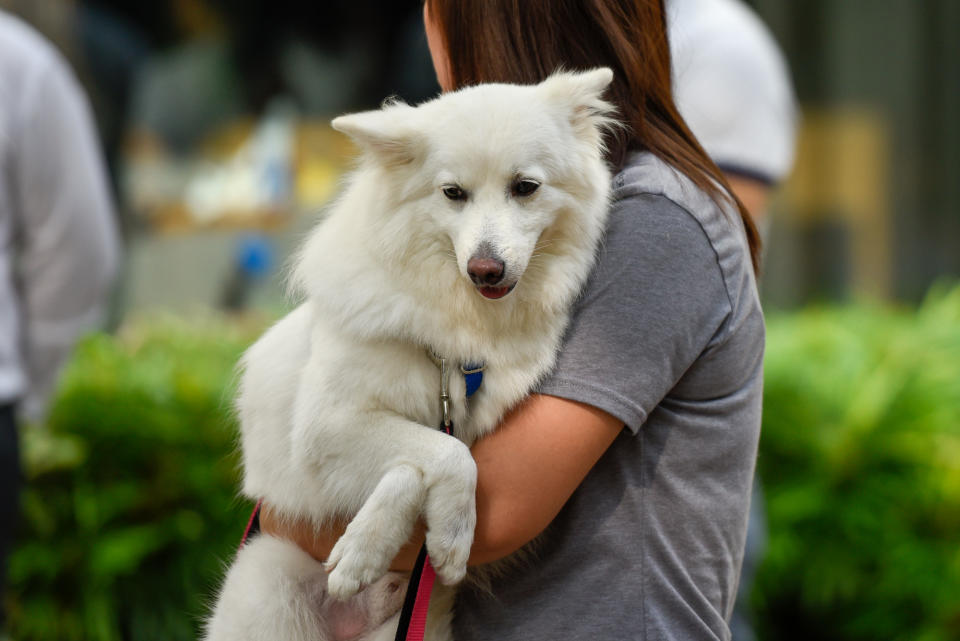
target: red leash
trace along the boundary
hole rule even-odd
[[[429,601],[436,575],[428,556],[426,559],[423,571],[418,588],[414,607],[407,635],[407,641],[420,641],[424,638],[426,621],[429,607]]]
[[[258,501],[253,510],[243,535],[238,549],[242,549],[250,536],[257,534],[260,530],[259,518],[262,502],[262,500]]]
[[[423,641],[431,594],[436,578],[436,573],[430,562],[425,543],[421,548],[414,567],[412,571],[398,625],[395,641]],[[446,415],[445,420],[440,429],[452,437],[453,425]]]
[[[410,578],[395,637],[395,641],[423,641],[431,593],[437,574],[430,563],[425,544],[421,549]]]
[[[436,573],[430,562],[425,544],[421,549],[411,575],[399,621],[395,641],[423,641],[431,594],[436,578]],[[453,436],[453,425],[450,415],[450,398],[448,392],[448,376],[446,359],[442,358],[430,350],[429,354],[441,371],[441,392],[440,397],[442,412],[442,422],[440,429],[448,435]],[[459,366],[464,377],[467,399],[477,392],[483,380],[484,365],[480,363]]]

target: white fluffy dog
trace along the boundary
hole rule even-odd
[[[336,518],[352,518],[324,567],[293,544],[264,534],[254,538],[237,554],[206,630],[208,640],[318,641],[324,639],[392,639],[405,582],[387,569],[420,517],[427,525],[426,545],[441,583],[434,589],[427,634],[433,640],[450,638],[451,586],[464,578],[474,532],[476,467],[467,446],[494,428],[505,412],[520,401],[551,368],[573,303],[590,271],[605,224],[610,176],[603,160],[602,135],[612,109],[600,96],[613,78],[609,68],[579,73],[559,72],[537,86],[486,84],[447,94],[416,107],[399,104],[335,119],[332,126],[352,137],[364,153],[343,194],[302,247],[292,279],[306,300],[259,339],[244,356],[239,401],[246,497],[266,500],[279,514],[323,525]],[[482,362],[486,367],[481,389],[467,401],[463,377],[448,378],[456,439],[441,433],[440,372],[429,351],[455,365]]]

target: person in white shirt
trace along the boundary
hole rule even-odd
[[[111,197],[87,99],[65,61],[49,43],[23,21],[0,11],[0,525],[0,584],[3,580],[6,556],[12,539],[20,480],[16,427],[17,416],[36,421],[41,419],[58,371],[79,334],[99,321],[119,263],[119,242]],[[0,610],[0,631],[3,627],[3,614]]]
[[[788,68],[780,49],[767,28],[756,14],[740,0],[667,0],[668,35],[672,58],[674,99],[683,117],[708,154],[725,174],[734,190],[760,227],[764,226],[768,199],[772,189],[790,172],[794,159],[797,123],[796,101]]]

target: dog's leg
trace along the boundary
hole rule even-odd
[[[322,566],[292,543],[266,535],[261,535],[252,539],[239,552],[225,579],[216,605],[205,627],[204,641],[312,641],[331,639],[318,607],[324,597],[325,575]]]
[[[394,415],[383,413],[367,424],[368,428],[352,430],[349,447],[361,452],[385,452],[382,460],[365,462],[370,468],[380,470],[378,482],[332,551],[328,560],[330,593],[340,597],[347,597],[384,573],[402,545],[408,540],[417,516],[423,513],[427,526],[427,545],[434,566],[441,581],[450,585],[464,578],[475,525],[476,467],[468,448],[460,441]],[[328,453],[337,446],[328,439],[325,444]]]
[[[346,601],[335,600],[326,591],[326,574],[321,564],[291,542],[267,535],[258,535],[248,542],[238,554],[226,577],[216,605],[205,627],[204,641],[341,641],[354,640],[378,633],[394,619],[402,604],[407,577],[397,573],[390,573],[370,585],[360,594]]]
[[[328,580],[328,590],[334,597],[345,598],[357,593],[361,587],[375,581],[387,571],[390,562],[411,534],[413,526],[421,510],[425,490],[420,472],[409,465],[401,465],[390,470],[383,476],[373,492],[353,519],[331,552],[325,564],[327,569],[332,571]]]

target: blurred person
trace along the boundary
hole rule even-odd
[[[113,207],[87,100],[68,66],[54,47],[20,19],[0,11],[0,251],[0,524],[0,582],[5,577],[6,559],[13,537],[21,479],[16,420],[41,421],[58,372],[78,335],[98,322],[118,265],[119,251]],[[5,622],[0,610],[0,631]]]
[[[769,228],[767,210],[771,194],[793,167],[797,124],[796,101],[787,64],[776,42],[759,17],[739,0],[667,0],[667,23],[673,69],[674,99],[681,114],[705,150],[724,173],[730,186],[747,209],[762,233]],[[763,498],[759,477],[755,477],[744,558],[736,605],[730,624],[733,640],[750,641],[756,637],[750,621],[749,598],[755,572],[764,552],[766,541],[766,523]]]
[[[766,215],[769,199],[776,185],[786,177],[793,165],[797,123],[796,101],[788,68],[782,53],[768,29],[754,12],[740,0],[667,0],[668,33],[673,69],[674,98],[679,111],[702,146],[724,173],[731,187],[761,228],[767,225]]]
[[[115,189],[122,136],[126,128],[132,82],[140,65],[150,51],[151,43],[139,25],[128,19],[126,15],[141,16],[141,22],[148,22],[151,31],[163,31],[165,13],[170,13],[165,3],[131,3],[120,0],[0,0],[0,8],[20,18],[33,27],[63,55],[91,104],[97,130]]]

